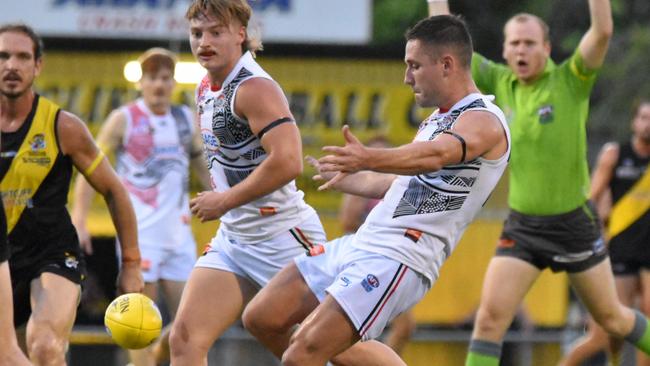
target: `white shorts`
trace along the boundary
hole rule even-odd
[[[175,247],[166,248],[162,248],[158,246],[140,244],[141,262],[141,271],[145,282],[151,283],[160,280],[180,281],[184,283],[188,279],[197,257],[197,248],[194,240],[191,237]]]
[[[274,275],[291,262],[293,258],[307,252],[313,248],[325,243],[326,237],[321,222],[316,214],[312,214],[297,226],[277,235],[262,243],[252,244],[247,244],[227,235],[223,230],[219,229],[203,256],[199,257],[195,267],[204,267],[218,269],[234,273],[239,276],[247,279],[261,288],[267,284]]]
[[[324,253],[316,256],[300,256],[295,259],[296,264],[306,282],[321,303],[327,294],[331,295],[343,309],[356,328],[361,339],[365,341],[379,337],[387,324],[394,318],[414,305],[426,294],[430,287],[429,281],[422,275],[399,262],[379,254],[352,247],[353,235],[348,235],[325,244]]]

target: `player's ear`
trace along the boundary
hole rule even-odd
[[[443,74],[444,76],[448,76],[451,72],[453,69],[455,65],[455,61],[454,57],[448,54],[446,54],[441,57],[440,61],[442,66]]]

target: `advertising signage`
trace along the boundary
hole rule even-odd
[[[23,22],[32,26],[43,36],[86,38],[143,39],[159,39],[182,40],[187,38],[187,25],[184,15],[191,0],[31,0],[27,2],[11,0],[3,4],[0,14],[0,23],[15,22]],[[370,0],[248,0],[254,11],[254,16],[251,22],[253,32],[261,34],[263,41],[277,43],[361,44],[365,44],[370,40],[371,32],[372,4]]]

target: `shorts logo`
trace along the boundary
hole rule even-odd
[[[599,253],[605,250],[606,249],[604,240],[602,236],[601,235],[593,244],[593,249],[595,253]]]
[[[340,285],[342,287],[347,287],[351,284],[351,280],[348,278],[343,276],[339,278],[341,282]]]
[[[594,255],[594,251],[590,250],[577,253],[570,253],[562,255],[557,255],[553,257],[553,261],[560,263],[571,263],[580,262],[585,260]]]
[[[366,292],[370,292],[375,288],[379,287],[379,282],[378,278],[374,275],[372,274],[368,274],[364,280],[361,283],[364,288]]]
[[[78,267],[79,262],[76,258],[76,257],[71,255],[67,255],[65,261],[66,268],[67,267],[73,269],[77,269]]]
[[[511,248],[515,246],[515,241],[511,239],[506,238],[502,238],[499,240],[498,247],[501,248]]]

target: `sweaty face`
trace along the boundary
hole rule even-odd
[[[166,113],[167,110],[171,103],[171,98],[175,83],[173,71],[167,68],[160,68],[157,72],[152,72],[144,73],[139,83],[143,98],[148,107],[155,113]]]
[[[550,54],[550,44],[544,41],[543,32],[541,26],[535,21],[530,19],[522,22],[513,20],[508,22],[505,28],[505,38],[503,52],[503,56],[507,63],[511,69],[519,79],[525,82],[531,82],[538,78],[543,72],[547,60]]]
[[[640,138],[645,144],[650,144],[650,103],[642,103],[638,109],[633,122],[633,130],[634,134]]]
[[[246,34],[245,28],[235,19],[228,25],[208,14],[204,14],[196,18],[190,20],[190,45],[193,53],[199,63],[210,72],[211,75],[218,75],[225,78],[230,70],[234,66],[241,55],[241,46],[245,39]]]
[[[35,60],[34,55],[34,45],[30,37],[20,32],[10,32],[0,33],[0,94],[5,97],[10,98],[18,98],[30,89],[36,76],[39,74],[41,67],[41,60]]]
[[[430,107],[437,106],[439,101],[437,94],[440,89],[441,79],[441,65],[432,55],[431,46],[425,46],[418,40],[409,40],[406,45],[405,54],[405,59],[406,67],[404,83],[410,86],[414,93],[416,103],[421,107]]]

